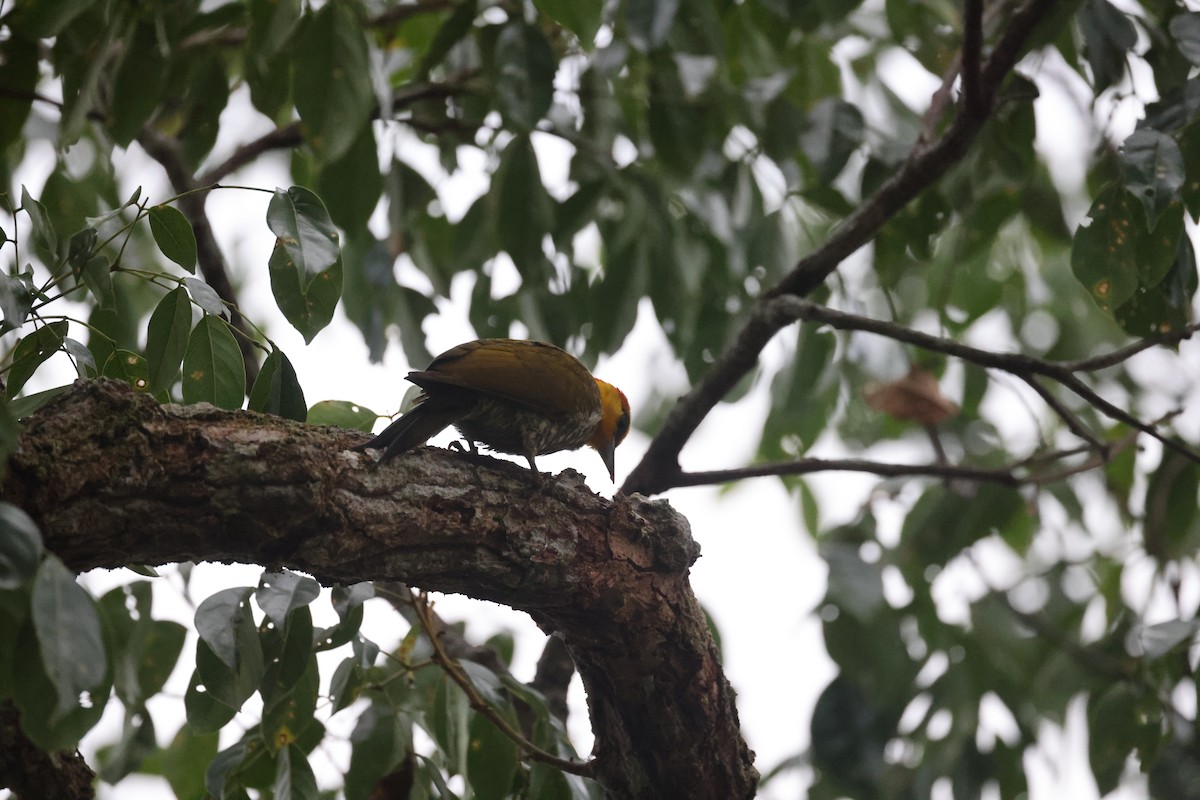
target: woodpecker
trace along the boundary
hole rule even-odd
[[[540,475],[534,457],[588,445],[599,453],[609,473],[615,481],[615,449],[627,435],[630,425],[630,406],[622,391],[592,375],[578,359],[554,345],[535,341],[495,338],[465,342],[437,356],[425,370],[410,372],[406,378],[422,389],[416,406],[369,441],[355,448],[383,450],[381,462],[418,446],[448,426],[453,424],[475,452],[477,442],[497,452],[525,456],[534,475]]]

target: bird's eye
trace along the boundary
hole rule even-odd
[[[630,426],[630,416],[628,412],[624,412],[618,420],[614,434],[614,440],[616,444],[620,444],[628,433]]]

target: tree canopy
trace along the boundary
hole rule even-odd
[[[4,388],[0,405],[0,782],[23,796],[78,796],[136,773],[164,776],[177,797],[675,797],[747,797],[801,771],[810,798],[891,798],[1020,796],[1029,790],[1024,754],[1082,703],[1091,771],[1101,795],[1125,786],[1159,798],[1200,796],[1196,704],[1200,449],[1193,315],[1198,280],[1192,236],[1200,209],[1200,14],[1173,0],[824,1],[376,0],[35,0],[0,4],[0,296]],[[633,422],[649,444],[611,501],[597,498],[568,474],[532,496],[522,469],[453,453],[424,452],[380,468],[347,451],[379,418],[351,397],[311,402],[328,388],[303,386],[276,333],[288,324],[311,343],[343,312],[376,362],[397,345],[415,368],[430,361],[423,327],[460,286],[475,334],[554,341],[590,365],[628,345],[638,316],[652,318],[689,384],[645,386]],[[828,571],[820,624],[838,675],[819,692],[807,750],[780,764],[752,763],[712,631],[686,580],[698,551],[684,520],[651,496],[750,479],[782,480]],[[489,599],[529,613],[550,638],[532,684],[510,675],[511,640],[471,643],[409,585]],[[756,391],[770,397],[752,461],[700,472],[680,454],[715,408]],[[216,205],[258,191],[275,247],[259,264],[235,256],[213,225]],[[259,584],[194,596],[188,563],[206,560],[260,564]],[[597,748],[586,760],[566,737],[563,695],[576,668],[587,690]],[[196,611],[191,627],[155,615],[155,586],[165,562]],[[151,708],[178,663],[192,674],[177,729],[160,729]],[[411,626],[393,642],[374,642],[361,631],[364,604],[390,602]],[[122,734],[86,762],[72,753],[110,704],[123,710]],[[125,564],[142,575],[95,597],[75,574]],[[869,497],[815,491],[812,475],[875,475]],[[173,189],[154,197],[126,166],[131,153],[153,160]],[[267,275],[278,319],[248,313],[249,277]],[[241,185],[245,167],[284,162],[288,187]],[[345,754],[341,775],[314,774],[309,758],[330,746]],[[70,362],[84,383],[46,386],[52,367]],[[963,574],[973,588],[952,613],[946,600]],[[466,201],[449,187],[463,175],[481,183]],[[313,625],[318,605],[337,621]]]

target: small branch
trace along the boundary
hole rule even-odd
[[[1103,450],[1107,445],[1098,437],[1052,392],[1032,375],[1021,375],[1022,380],[1036,392],[1043,400],[1064,422],[1072,433],[1085,441],[1092,447],[1098,450]]]
[[[495,649],[486,646],[474,645],[437,615],[431,611],[434,629],[440,632],[443,647],[447,654],[454,659],[472,661],[501,676],[510,676],[509,672]],[[376,581],[375,586],[376,595],[385,600],[412,625],[421,626],[421,621],[416,610],[417,596],[406,584],[394,581]]]
[[[1148,337],[1108,353],[1080,360],[1060,362],[1060,366],[1073,373],[1095,371],[1119,365],[1133,356],[1152,347],[1163,345],[1173,345],[1189,338],[1200,329],[1200,321],[1187,326],[1181,330],[1155,337]]]
[[[293,121],[240,146],[224,161],[195,178],[196,184],[201,186],[220,182],[238,169],[252,162],[268,151],[300,147],[304,140],[300,121]],[[448,82],[404,86],[397,89],[392,98],[393,109],[401,108],[424,99],[449,96],[463,90],[460,80],[464,82],[475,74],[478,70],[468,70]],[[377,107],[372,113],[373,120],[381,116]]]
[[[538,747],[518,731],[489,703],[483,698],[459,665],[448,656],[441,641],[443,630],[438,627],[433,614],[432,605],[424,593],[415,593],[412,606],[433,648],[433,657],[449,678],[460,687],[467,696],[471,708],[486,718],[533,760],[547,764],[568,773],[590,778],[594,776],[595,771],[594,762],[580,762],[561,758]]]
[[[951,480],[962,480],[1016,487],[1026,482],[1015,473],[1013,467],[983,468],[946,464],[893,464],[861,459],[838,459],[804,458],[793,461],[764,463],[733,469],[678,473],[671,481],[671,486],[684,487],[725,483],[747,478],[809,474],[817,472],[860,472],[885,477],[930,477]]]
[[[1104,465],[1136,440],[1136,433],[1132,432],[1120,440],[1103,444],[1101,448],[1079,447],[1038,454],[999,468],[983,468],[943,463],[919,464],[894,464],[861,459],[834,459],[806,458],[788,462],[775,462],[732,469],[696,472],[680,472],[670,478],[672,486],[683,487],[726,483],[747,478],[806,474],[837,471],[868,473],[884,478],[897,477],[927,477],[945,480],[996,484],[1015,488],[1024,485],[1040,486],[1056,482],[1076,474],[1082,474]],[[1055,464],[1068,458],[1091,453],[1089,458],[1073,466],[1045,472],[1034,471],[1033,466]]]
[[[197,185],[206,185],[220,182],[241,167],[253,161],[270,150],[294,148],[302,144],[303,140],[299,122],[297,121],[276,129],[260,137],[237,148],[224,162],[211,168],[196,178]]]
[[[856,330],[873,333],[934,352],[939,352],[985,367],[1008,372],[1028,382],[1036,374],[1057,382],[1077,395],[1106,416],[1149,435],[1193,461],[1200,462],[1200,454],[1186,445],[1164,435],[1153,425],[1145,423],[1101,397],[1071,371],[1071,366],[1081,362],[1053,362],[1021,354],[999,353],[975,348],[956,341],[912,330],[898,324],[840,312],[797,297],[780,297],[771,302],[773,312],[783,319],[792,318],[821,322],[842,330]],[[1194,328],[1190,327],[1161,338],[1157,343],[1170,343],[1191,335]],[[1129,347],[1121,350],[1128,358],[1146,348]],[[1110,356],[1091,360],[1112,367]],[[1061,414],[1066,409],[1060,405],[1054,409]]]

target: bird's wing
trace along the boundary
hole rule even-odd
[[[550,415],[585,413],[599,408],[599,393],[595,380],[584,365],[568,353],[553,345],[531,341],[507,339],[484,339],[463,344],[438,355],[426,370],[408,374],[409,380],[427,390],[437,385],[456,386],[502,398]]]

